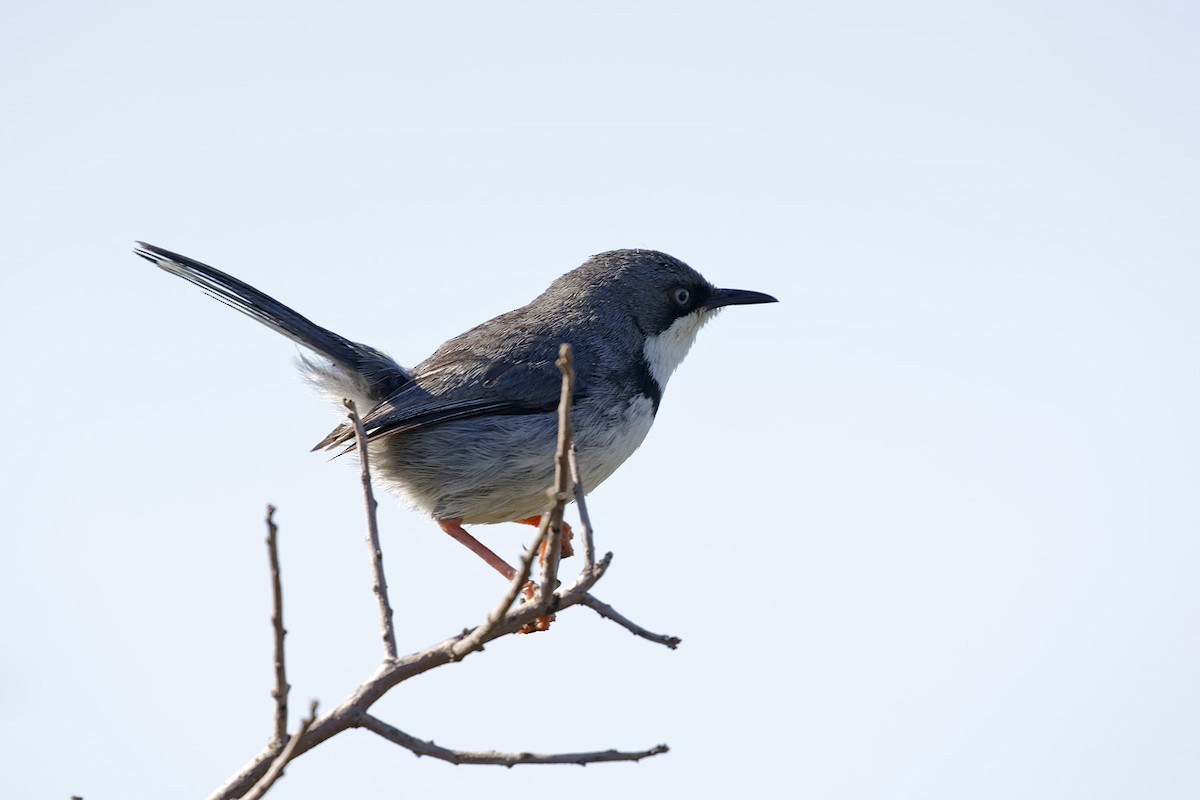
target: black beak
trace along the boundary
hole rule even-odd
[[[770,295],[755,291],[735,289],[715,289],[703,305],[709,310],[731,305],[746,305],[778,302],[776,298]]]

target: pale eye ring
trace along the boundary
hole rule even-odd
[[[678,306],[683,307],[687,306],[691,298],[689,290],[683,287],[678,287],[672,291],[673,300]]]

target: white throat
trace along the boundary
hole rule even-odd
[[[646,338],[643,353],[652,376],[661,390],[665,389],[668,380],[687,354],[699,330],[716,312],[704,309],[695,311],[677,319],[663,332]]]

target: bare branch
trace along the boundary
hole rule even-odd
[[[622,615],[609,605],[588,593],[580,602],[597,612],[601,616],[615,622],[628,630],[635,635],[653,642],[664,645],[670,649],[676,649],[682,640],[678,637],[654,633],[634,623]]]
[[[431,741],[423,740],[406,733],[367,713],[360,721],[361,726],[402,747],[408,749],[418,756],[429,756],[457,764],[495,765],[511,767],[521,764],[576,764],[584,766],[590,763],[620,761],[637,761],[670,751],[666,744],[661,744],[644,751],[625,752],[614,750],[557,754],[482,752],[464,751],[440,746]]]
[[[456,646],[471,634],[465,633],[392,661],[384,661],[370,677],[335,708],[318,719],[298,746],[297,755],[304,753],[345,730],[356,727],[372,705],[397,685],[425,672],[459,660],[462,656],[456,654]],[[242,797],[247,788],[263,775],[276,756],[275,750],[266,749],[256,756],[210,796],[210,800],[231,800]],[[480,645],[520,631],[545,612],[542,604],[531,604],[514,606],[490,631],[480,637]],[[590,590],[605,573],[612,559],[609,553],[589,571],[581,574],[570,589],[558,592],[558,609],[562,610],[584,603]]]
[[[367,516],[368,530],[367,540],[371,551],[372,563],[373,590],[378,601],[382,634],[386,660],[396,660],[398,653],[393,622],[393,611],[390,605],[382,555],[376,515],[377,503],[373,494],[369,466],[367,439],[361,420],[358,415],[353,400],[347,398],[343,401],[349,412],[349,418],[355,430]]]
[[[310,705],[310,713],[301,723],[299,728],[284,748],[274,760],[262,778],[243,795],[241,800],[260,800],[271,787],[283,774],[285,767],[296,755],[305,734],[316,719],[317,701],[313,700]]]
[[[571,442],[571,428],[570,415],[575,377],[570,344],[562,343],[556,363],[562,373],[562,381],[558,411],[558,432],[555,465],[555,484],[552,490],[552,506],[549,512],[549,526],[552,533],[543,569],[541,593],[544,601],[550,599],[558,583],[557,575],[561,554],[563,517],[566,503],[570,496],[570,485],[569,454]]]
[[[581,555],[584,570],[590,569],[595,562],[594,534],[586,504],[586,491],[584,487],[578,462],[576,444],[572,442],[568,451],[568,455],[572,479],[574,486],[574,495],[579,512],[582,527],[581,542]]]
[[[273,519],[276,508],[272,505],[267,505],[266,523],[268,528],[267,542],[272,588],[273,611],[271,619],[274,632],[274,657],[275,687],[271,694],[276,703],[274,732],[271,744],[281,748],[287,737],[288,705],[288,694],[291,686],[287,683],[284,644],[286,630],[284,626],[281,578],[277,539],[278,529]]]

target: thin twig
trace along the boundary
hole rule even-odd
[[[393,621],[393,611],[390,605],[384,568],[376,514],[377,504],[373,494],[369,465],[367,437],[353,400],[347,398],[343,401],[349,412],[349,418],[354,428],[361,468],[361,476],[366,506],[368,529],[367,541],[371,551],[372,563],[373,588],[379,607],[381,628],[386,660],[395,660],[398,654]]]
[[[552,506],[549,512],[549,525],[552,533],[543,567],[542,584],[542,599],[550,599],[558,584],[557,574],[560,561],[563,518],[566,503],[570,496],[570,486],[569,453],[571,441],[571,428],[570,415],[575,376],[573,366],[571,347],[568,343],[561,343],[556,364],[562,372],[562,380],[558,413],[558,431],[555,464],[555,483],[552,493]]]
[[[346,730],[358,726],[363,715],[390,690],[401,683],[431,670],[459,660],[462,656],[456,656],[457,647],[469,634],[462,634],[391,661],[384,661],[371,676],[335,708],[318,719],[309,730],[299,747],[297,755],[304,753]],[[277,756],[277,751],[267,748],[254,757],[210,796],[210,800],[231,800],[242,797],[247,788],[262,776]],[[480,640],[482,645],[525,628],[545,611],[541,604],[523,604],[514,607]],[[592,570],[581,574],[570,588],[559,592],[557,596],[559,610],[582,604],[593,586],[603,577],[611,561],[610,554],[599,560]]]
[[[520,764],[574,764],[585,765],[590,763],[620,761],[637,761],[670,751],[666,744],[661,744],[643,751],[624,752],[615,750],[557,754],[515,753],[462,751],[437,745],[433,742],[417,738],[369,714],[364,714],[360,721],[360,726],[376,733],[382,737],[413,752],[417,756],[429,756],[457,764],[496,765],[510,767]]]
[[[277,541],[278,529],[273,518],[276,508],[268,504],[266,522],[268,529],[267,541],[272,589],[273,611],[271,619],[274,632],[274,657],[275,687],[271,693],[276,705],[274,731],[272,741],[276,746],[282,746],[287,737],[288,705],[288,696],[290,688],[286,678],[286,671],[284,641],[286,634],[283,619],[283,609],[281,575]]]
[[[654,633],[640,626],[623,616],[612,607],[588,593],[580,602],[597,612],[601,616],[615,622],[628,630],[635,635],[653,642],[664,645],[670,649],[676,649],[682,640],[678,637]]]
[[[310,705],[310,713],[301,723],[296,733],[292,735],[283,751],[276,757],[265,774],[242,796],[241,800],[260,800],[271,787],[283,774],[285,768],[295,755],[304,736],[316,719],[317,701],[313,700]]]
[[[578,461],[576,444],[572,442],[569,449],[568,455],[572,479],[574,486],[574,494],[580,517],[582,530],[581,537],[581,556],[583,563],[583,571],[591,568],[595,562],[594,535],[586,503],[586,493]]]

